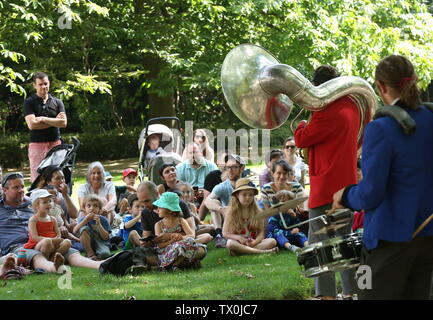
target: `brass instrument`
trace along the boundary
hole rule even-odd
[[[328,81],[316,87],[293,67],[280,63],[271,53],[259,46],[250,44],[243,44],[236,47],[229,52],[223,62],[221,73],[222,88],[228,105],[238,118],[250,127],[261,129],[273,129],[277,128],[286,122],[294,104],[312,111],[318,111],[324,109],[327,105],[340,98],[347,95],[357,104],[361,117],[361,125],[359,129],[358,142],[361,141],[365,126],[371,120],[377,106],[377,102],[375,92],[368,82],[360,77],[348,76],[342,76]]]

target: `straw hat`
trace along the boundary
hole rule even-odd
[[[238,192],[244,190],[253,190],[255,195],[259,194],[258,193],[258,191],[256,187],[252,181],[248,178],[242,178],[238,180],[237,181],[235,185],[235,189],[232,193],[232,195],[233,195]]]
[[[181,212],[181,209],[179,204],[180,200],[179,197],[176,193],[172,192],[164,192],[159,199],[154,202],[153,203],[154,206],[167,209],[173,212]]]

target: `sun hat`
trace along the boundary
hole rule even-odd
[[[136,175],[138,175],[137,171],[131,168],[126,168],[128,169],[124,169],[122,175],[123,177],[127,177],[128,175],[132,173]]]
[[[45,189],[35,189],[35,190],[31,192],[30,197],[31,201],[33,202],[40,198],[54,197],[53,196],[53,195]]]
[[[253,190],[256,196],[258,193],[258,191],[256,187],[252,181],[248,178],[242,178],[238,180],[237,181],[235,185],[235,189],[232,193],[232,195],[233,195],[238,192],[244,190]]]
[[[154,206],[167,209],[173,212],[181,212],[181,209],[179,204],[180,200],[179,197],[176,193],[172,192],[164,192],[159,199],[154,202],[153,203]]]

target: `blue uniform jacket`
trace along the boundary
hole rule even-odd
[[[416,111],[406,107],[399,101],[398,106],[403,107],[415,121],[417,126],[415,132],[407,136],[393,118],[387,116],[374,120],[366,126],[363,146],[361,163],[363,178],[358,185],[348,187],[344,193],[342,201],[344,205],[354,210],[365,210],[363,243],[368,250],[374,249],[380,240],[396,242],[402,242],[411,241],[413,232],[433,213],[433,113],[423,106]],[[422,236],[433,235],[433,220],[417,235]]]

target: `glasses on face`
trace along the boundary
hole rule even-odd
[[[7,182],[7,181],[15,179],[22,179],[24,178],[22,174],[19,172],[13,172],[15,173],[6,174],[3,179],[2,184],[3,187]]]
[[[294,145],[287,145],[286,144],[285,149],[294,149],[297,147]]]
[[[225,169],[228,170],[236,170],[240,168],[241,167],[237,165],[235,166],[226,166]]]
[[[206,137],[207,136],[199,135],[195,135],[195,138],[199,139],[203,139],[203,141]]]

